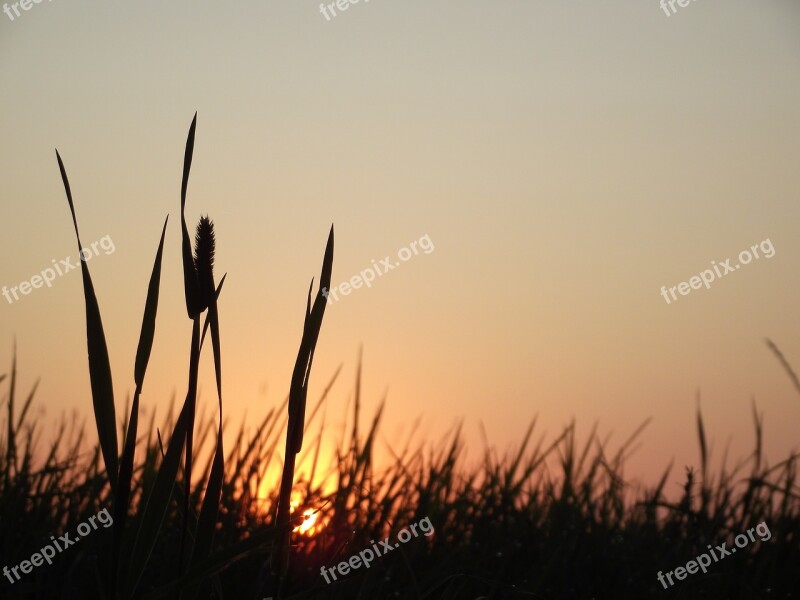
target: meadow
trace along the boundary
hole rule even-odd
[[[386,467],[375,464],[383,407],[367,417],[361,414],[360,363],[356,371],[353,406],[345,431],[329,432],[320,416],[340,374],[333,375],[321,396],[309,404],[307,390],[326,303],[321,290],[330,287],[334,253],[333,227],[327,240],[316,295],[313,279],[307,296],[304,327],[288,396],[282,404],[267,408],[256,428],[241,422],[224,448],[223,433],[229,425],[223,410],[221,333],[224,329],[224,275],[217,283],[214,273],[215,228],[210,218],[200,218],[192,244],[184,214],[196,124],[193,120],[187,140],[181,194],[182,254],[187,315],[192,325],[186,398],[162,416],[140,410],[139,399],[156,333],[165,222],[147,290],[134,372],[135,393],[118,419],[101,312],[87,263],[82,262],[88,353],[95,427],[88,433],[84,423],[62,419],[50,441],[41,441],[47,425],[31,418],[37,389],[18,391],[17,358],[4,375],[0,429],[0,565],[18,566],[57,536],[107,509],[113,516],[112,527],[101,528],[18,579],[6,576],[0,580],[1,598],[175,598],[486,599],[796,598],[800,590],[798,533],[800,524],[796,453],[771,466],[763,455],[762,417],[753,406],[755,446],[749,457],[712,467],[701,413],[696,414],[698,457],[696,465],[666,466],[656,485],[648,486],[625,477],[625,464],[645,424],[615,449],[593,429],[586,439],[578,439],[574,423],[550,438],[537,430],[535,418],[514,451],[500,455],[487,440],[479,464],[467,463],[460,426],[435,444],[419,442],[387,449],[395,459]],[[772,536],[666,587],[656,574],[669,571],[761,524],[766,524]],[[366,566],[328,582],[322,572],[427,519],[434,533],[412,537]],[[218,414],[197,414],[197,377],[202,349],[214,353]],[[80,249],[78,221],[64,162],[57,158]],[[331,464],[320,464],[320,448],[330,435],[340,449]],[[264,488],[270,468],[281,473],[279,484]],[[665,491],[680,479],[684,493],[674,499]],[[773,350],[792,378],[792,369],[773,344]]]
[[[331,475],[317,461],[322,435],[336,435],[317,424],[324,396],[316,402],[308,423],[319,431],[301,457],[311,469],[314,485],[305,478],[295,482],[294,532],[286,598],[429,598],[434,599],[521,598],[795,598],[800,585],[798,572],[800,517],[796,477],[796,456],[769,467],[761,456],[760,418],[753,416],[758,443],[751,456],[731,468],[714,473],[702,459],[705,444],[702,423],[698,414],[699,468],[685,472],[667,468],[658,485],[646,490],[622,479],[627,443],[611,455],[596,434],[578,445],[572,426],[547,443],[534,443],[534,425],[515,453],[500,457],[487,446],[482,466],[469,469],[462,457],[464,448],[458,428],[434,447],[403,447],[390,467],[376,473],[372,456],[380,426],[380,413],[374,416],[365,432],[350,428]],[[180,577],[179,561],[185,479],[179,475],[163,525],[133,598],[173,598],[180,587],[194,579],[203,581],[204,598],[257,598],[262,574],[277,541],[275,515],[257,495],[269,465],[282,462],[277,449],[285,433],[286,403],[269,410],[253,434],[241,423],[233,447],[228,450],[217,525],[209,558],[194,572]],[[0,464],[0,565],[16,565],[51,539],[114,503],[99,451],[82,452],[86,433],[82,423],[62,421],[56,437],[41,448],[36,442],[43,425],[27,420],[35,395],[28,394],[13,416],[8,402],[14,371],[6,381]],[[110,598],[106,587],[111,561],[112,530],[101,529],[12,585],[3,577],[1,598]],[[665,590],[656,577],[657,572],[670,570],[725,541],[765,520],[772,539],[711,565],[706,575],[696,574]],[[319,569],[338,563],[427,516],[436,530],[430,537],[413,538],[394,552],[327,585]],[[157,427],[151,415],[141,438],[131,496],[136,507],[155,482],[163,451],[157,434],[174,428],[174,411]],[[200,510],[211,466],[204,460],[189,498],[192,523]],[[210,417],[199,422],[198,454],[210,455],[216,423]],[[676,502],[666,500],[665,487],[683,476],[685,492]],[[313,511],[314,526],[305,530],[303,518]],[[277,503],[277,491],[269,497],[269,506]],[[137,528],[138,515],[127,526]]]

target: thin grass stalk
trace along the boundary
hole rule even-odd
[[[165,234],[168,221],[168,216],[164,224],[148,288],[143,319],[135,361],[134,378],[136,387],[130,413],[121,460],[117,500],[114,509],[114,523],[110,577],[110,593],[115,594],[118,571],[118,563],[129,507],[131,483],[135,459],[135,452],[138,433],[139,401],[154,339],[160,286],[160,278]]]
[[[800,379],[776,344],[768,338],[765,341],[767,345],[776,357],[784,369],[791,380],[796,390],[800,393]]]
[[[334,231],[332,226],[329,235],[324,256],[318,292],[312,310],[311,303],[311,291],[313,287],[313,279],[309,288],[302,338],[292,377],[289,396],[288,417],[284,465],[281,481],[276,518],[280,536],[276,552],[272,555],[271,574],[272,597],[280,600],[283,584],[288,570],[291,538],[290,515],[290,503],[296,457],[302,448],[307,392],[313,358],[323,319],[332,272],[334,244]]]
[[[221,352],[218,309],[218,298],[224,281],[224,277],[215,293],[213,274],[214,245],[213,224],[207,222],[207,229],[203,232],[204,222],[201,218],[201,223],[198,229],[198,239],[196,255],[196,263],[201,292],[209,309],[205,325],[210,324],[219,407],[219,424],[217,433],[216,448],[198,521],[196,539],[190,562],[190,567],[198,564],[207,558],[210,552],[217,521],[224,480],[223,412]],[[187,596],[190,600],[196,597],[200,590],[198,582],[188,589]]]
[[[16,473],[16,443],[14,425],[14,402],[16,385],[17,361],[16,340],[14,343],[12,362],[11,377],[9,385],[8,412],[8,425],[5,472],[5,489],[9,489],[12,474]]]

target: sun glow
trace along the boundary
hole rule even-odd
[[[298,526],[294,527],[292,531],[308,537],[312,537],[318,533],[325,525],[324,520],[320,518],[321,514],[319,509],[308,507],[302,511],[303,520]],[[290,504],[290,513],[293,515],[301,505],[302,501],[299,492],[293,492]]]

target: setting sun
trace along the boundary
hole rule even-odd
[[[292,531],[308,537],[312,537],[318,533],[325,525],[324,519],[321,519],[321,508],[306,507],[302,512],[303,520],[298,526],[294,527]],[[298,492],[293,492],[292,499],[290,505],[290,513],[294,514],[302,503],[300,496]]]

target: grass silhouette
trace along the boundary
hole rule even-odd
[[[83,424],[63,418],[49,444],[43,448],[40,423],[29,418],[36,385],[17,408],[17,356],[0,383],[7,386],[0,425],[0,560],[7,566],[20,564],[60,532],[68,531],[103,508],[112,508],[115,522],[109,535],[98,533],[16,581],[2,578],[1,598],[293,598],[366,599],[587,598],[791,598],[800,591],[798,535],[800,528],[800,499],[796,477],[797,453],[770,467],[763,455],[763,417],[753,408],[755,447],[752,454],[729,469],[725,456],[718,470],[712,469],[702,415],[696,412],[700,468],[687,468],[681,497],[672,500],[664,493],[673,469],[667,467],[655,487],[625,480],[624,465],[645,424],[614,452],[594,429],[581,444],[573,423],[548,443],[544,434],[534,443],[535,418],[515,451],[500,457],[487,441],[480,465],[467,465],[460,426],[433,445],[408,441],[402,451],[389,447],[394,460],[378,470],[374,460],[384,403],[380,405],[366,430],[361,429],[361,360],[357,368],[352,427],[324,477],[318,456],[326,433],[324,420],[315,424],[341,370],[336,370],[306,419],[308,381],[326,304],[320,290],[330,286],[333,261],[333,227],[329,233],[315,302],[309,288],[301,340],[287,401],[269,409],[253,432],[241,423],[231,449],[223,449],[222,359],[218,303],[224,282],[213,280],[215,227],[206,216],[199,221],[193,253],[184,214],[196,127],[196,114],[187,138],[181,194],[182,261],[187,314],[192,323],[187,394],[176,416],[174,399],[158,428],[155,411],[141,428],[139,399],[155,337],[165,222],[149,282],[134,371],[134,402],[123,413],[120,454],[111,372],[100,311],[88,267],[82,260],[89,364],[97,443],[88,443]],[[763,521],[773,536],[665,590],[655,573],[670,570]],[[426,517],[434,524],[435,534],[414,540],[357,572],[326,584],[319,572]],[[210,330],[218,397],[218,415],[196,415],[199,358]],[[280,484],[265,500],[257,496],[272,465],[282,473]],[[294,530],[311,509],[322,526],[310,537]],[[66,170],[57,156],[79,246],[78,222]],[[798,379],[776,345],[767,342],[796,384]],[[296,477],[305,460],[311,460],[309,477]]]
[[[798,590],[797,560],[800,517],[795,455],[770,467],[763,458],[763,418],[754,413],[756,444],[752,454],[729,469],[724,462],[715,473],[704,456],[702,417],[697,413],[701,468],[687,471],[682,497],[671,501],[664,492],[671,471],[668,467],[655,487],[636,486],[623,478],[625,459],[635,436],[612,453],[595,431],[580,445],[572,424],[547,444],[544,436],[533,444],[534,422],[516,451],[500,458],[487,446],[481,466],[469,468],[465,463],[460,427],[431,447],[407,444],[388,467],[376,472],[372,457],[380,426],[382,405],[362,437],[352,431],[328,478],[299,480],[294,487],[302,499],[295,515],[317,508],[326,525],[313,537],[293,533],[292,558],[284,591],[285,598],[787,598]],[[225,459],[217,525],[210,554],[180,576],[179,554],[186,478],[179,472],[168,509],[135,598],[171,598],[201,577],[213,580],[200,597],[255,598],[264,561],[276,549],[276,514],[257,495],[269,466],[281,463],[277,450],[287,419],[286,404],[270,409],[253,433],[241,425]],[[78,422],[62,420],[55,437],[44,450],[38,444],[40,425],[26,417],[34,394],[29,394],[18,416],[11,408],[17,368],[11,368],[4,421],[11,422],[16,447],[12,450],[7,432],[0,439],[2,564],[13,565],[30,556],[55,533],[66,531],[113,501],[99,448],[81,453],[84,431]],[[111,567],[111,537],[98,534],[12,585],[3,579],[3,598],[107,598],[101,587]],[[773,539],[754,545],[665,591],[655,574],[682,565],[713,544],[724,542],[762,521],[767,522]],[[415,540],[348,577],[326,585],[319,567],[333,565],[426,516],[434,523],[435,534]],[[132,506],[140,508],[164,461],[158,431],[175,431],[174,409],[157,428],[153,414],[139,441],[130,497]],[[215,453],[215,420],[209,415],[197,423],[201,435],[194,455],[208,457],[188,497],[191,525],[202,508]],[[316,462],[325,427],[313,424],[328,393],[327,389],[308,418],[317,435],[298,457]],[[279,501],[275,491],[266,501],[273,508]],[[136,510],[129,525],[137,527],[141,518]]]

